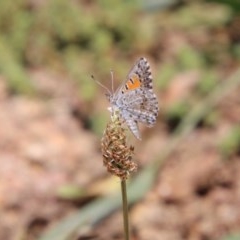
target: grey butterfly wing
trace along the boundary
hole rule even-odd
[[[130,103],[128,109],[131,114],[138,117],[138,121],[143,123],[150,127],[155,123],[158,115],[159,109],[158,101],[156,96],[153,90],[153,86],[152,82],[153,82],[150,66],[148,62],[145,58],[140,58],[133,67],[129,73],[127,79],[130,79],[137,75],[141,83],[140,88],[133,90],[133,95],[131,90],[123,94],[130,96],[126,97]]]
[[[120,111],[120,115],[125,121],[129,128],[138,139],[141,139],[140,134],[138,128],[138,122],[145,124],[149,127],[153,126],[156,121],[158,113],[158,103],[157,98],[152,89],[152,77],[149,62],[144,58],[140,58],[135,64],[128,74],[127,79],[118,89],[114,94],[111,103],[116,106]],[[135,87],[134,83],[137,83],[137,86]]]

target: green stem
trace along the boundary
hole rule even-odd
[[[128,210],[128,206],[127,193],[126,180],[121,180],[121,186],[122,200],[123,216],[124,228],[125,240],[129,240],[130,239],[129,234],[129,225]]]

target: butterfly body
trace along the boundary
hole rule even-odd
[[[120,116],[126,123],[136,138],[141,139],[140,133],[138,127],[138,122],[140,122],[148,126],[148,127],[152,127],[155,123],[157,118],[159,109],[158,105],[158,101],[156,96],[153,92],[152,87],[152,77],[148,61],[144,58],[140,58],[135,64],[132,69],[129,73],[126,80],[114,93],[110,94],[109,99],[111,106],[111,111],[114,112],[118,111]]]

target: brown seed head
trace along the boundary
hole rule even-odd
[[[137,170],[137,164],[133,161],[132,157],[134,153],[134,146],[127,146],[126,137],[126,129],[123,128],[123,123],[116,116],[112,118],[111,122],[108,123],[103,135],[101,142],[101,146],[103,159],[103,162],[109,172],[119,177],[123,180],[123,179],[127,179],[130,174],[131,173]]]

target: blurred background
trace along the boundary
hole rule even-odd
[[[138,174],[153,162],[161,164],[156,174],[149,172],[153,179],[143,196],[130,207],[130,214],[133,239],[138,240],[152,239],[179,240],[227,240],[240,239],[240,52],[240,0],[234,0],[184,0],[137,0],[133,1],[117,0],[17,0],[0,2],[0,213],[0,239],[8,240],[57,239],[123,239],[121,213],[120,209],[98,218],[98,224],[93,225],[87,216],[84,228],[75,226],[71,219],[72,214],[79,213],[92,202],[119,190],[119,180],[109,174],[103,166],[100,148],[100,140],[105,127],[110,118],[105,91],[91,79],[91,75],[111,89],[110,69],[114,71],[114,83],[115,89],[126,77],[128,72],[138,58],[144,56],[149,60],[154,80],[154,88],[160,103],[160,112],[156,126],[150,130],[141,126],[142,142],[129,135],[129,139],[135,148],[135,159],[139,166]],[[45,234],[60,224],[69,215],[67,223],[73,228],[70,233],[62,227],[55,232],[62,231],[61,237]],[[141,181],[149,181],[142,176]]]

